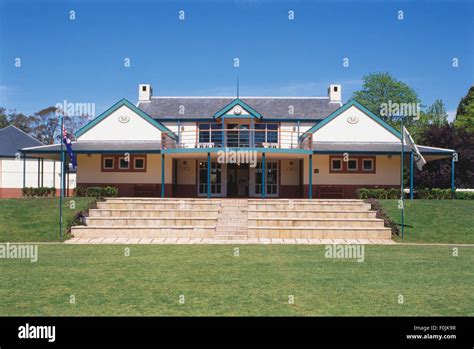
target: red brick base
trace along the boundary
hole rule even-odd
[[[145,184],[147,185],[154,186],[149,188],[149,192],[146,193],[146,195],[139,195],[138,191],[142,190],[143,193],[143,188],[144,187],[140,188],[141,184],[125,183],[78,183],[78,187],[105,187],[110,186],[118,188],[118,196],[123,197],[149,196],[152,197],[161,197],[161,183],[153,184]],[[165,197],[172,197],[172,184],[165,184]]]

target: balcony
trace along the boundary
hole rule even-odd
[[[163,133],[164,137],[162,141],[163,148],[169,149],[176,148],[228,148],[253,148],[294,149],[301,149],[310,150],[312,144],[310,136],[301,142],[300,139],[303,133],[295,131],[288,131],[279,129],[271,130],[267,130],[244,128],[233,128],[231,129],[214,129],[207,131],[198,130],[188,131],[181,131],[178,135],[178,139],[174,140]]]

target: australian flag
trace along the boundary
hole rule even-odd
[[[72,147],[72,143],[69,137],[68,136],[66,128],[63,125],[63,134],[62,139],[65,145],[66,145],[67,151],[74,169],[77,167],[77,163],[75,155],[73,152]]]

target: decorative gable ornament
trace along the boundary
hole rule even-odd
[[[356,116],[351,116],[347,117],[347,122],[350,124],[357,124],[359,122],[359,118]]]
[[[234,109],[234,114],[236,115],[240,115],[242,113],[242,109],[240,105],[237,105]]]
[[[130,117],[127,115],[121,115],[118,117],[118,121],[121,123],[128,123],[130,121]]]

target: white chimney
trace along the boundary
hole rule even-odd
[[[340,103],[342,102],[341,93],[341,85],[337,85],[331,84],[328,89],[328,94],[330,102],[331,103]]]
[[[149,101],[151,100],[152,92],[152,88],[150,84],[139,84],[139,101],[141,102],[145,101]]]

